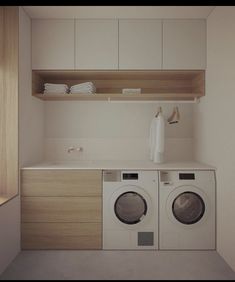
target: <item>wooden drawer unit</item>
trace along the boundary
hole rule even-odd
[[[21,177],[21,195],[24,196],[88,196],[101,196],[101,188],[102,174],[100,170],[54,170],[22,170]]]
[[[21,188],[22,192],[21,201],[22,239],[22,249],[102,249],[102,170],[38,170],[22,170],[21,177]]]
[[[22,221],[25,222],[101,222],[101,197],[22,197]]]
[[[25,249],[99,249],[102,244],[101,239],[101,223],[22,223],[22,248]]]

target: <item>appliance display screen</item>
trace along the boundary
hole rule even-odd
[[[123,180],[138,180],[138,173],[123,173],[122,176],[123,176]]]
[[[193,173],[179,173],[179,179],[182,180],[195,180],[195,174]]]

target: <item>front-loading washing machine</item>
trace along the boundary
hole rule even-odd
[[[128,250],[135,249],[158,249],[158,171],[141,171],[119,170],[105,170],[103,173],[103,249],[124,249]]]
[[[180,250],[191,249],[195,250],[204,249],[215,249],[215,187],[215,171],[160,171],[159,176],[159,249],[176,249]]]

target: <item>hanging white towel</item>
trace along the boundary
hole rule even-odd
[[[164,161],[165,140],[165,125],[164,118],[161,112],[158,115],[157,119],[156,128],[156,135],[154,152],[154,156],[153,161],[156,163],[160,163]]]
[[[154,156],[155,145],[156,137],[157,122],[157,118],[155,117],[154,117],[151,122],[150,128],[149,139],[150,156],[150,160],[152,160],[153,162]]]

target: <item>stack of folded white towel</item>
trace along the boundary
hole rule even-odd
[[[59,84],[45,83],[44,86],[44,94],[64,94],[68,93],[68,85],[64,84]]]
[[[91,82],[84,82],[86,83],[82,83],[71,86],[70,91],[71,94],[92,94],[96,92],[96,90],[95,85]]]

